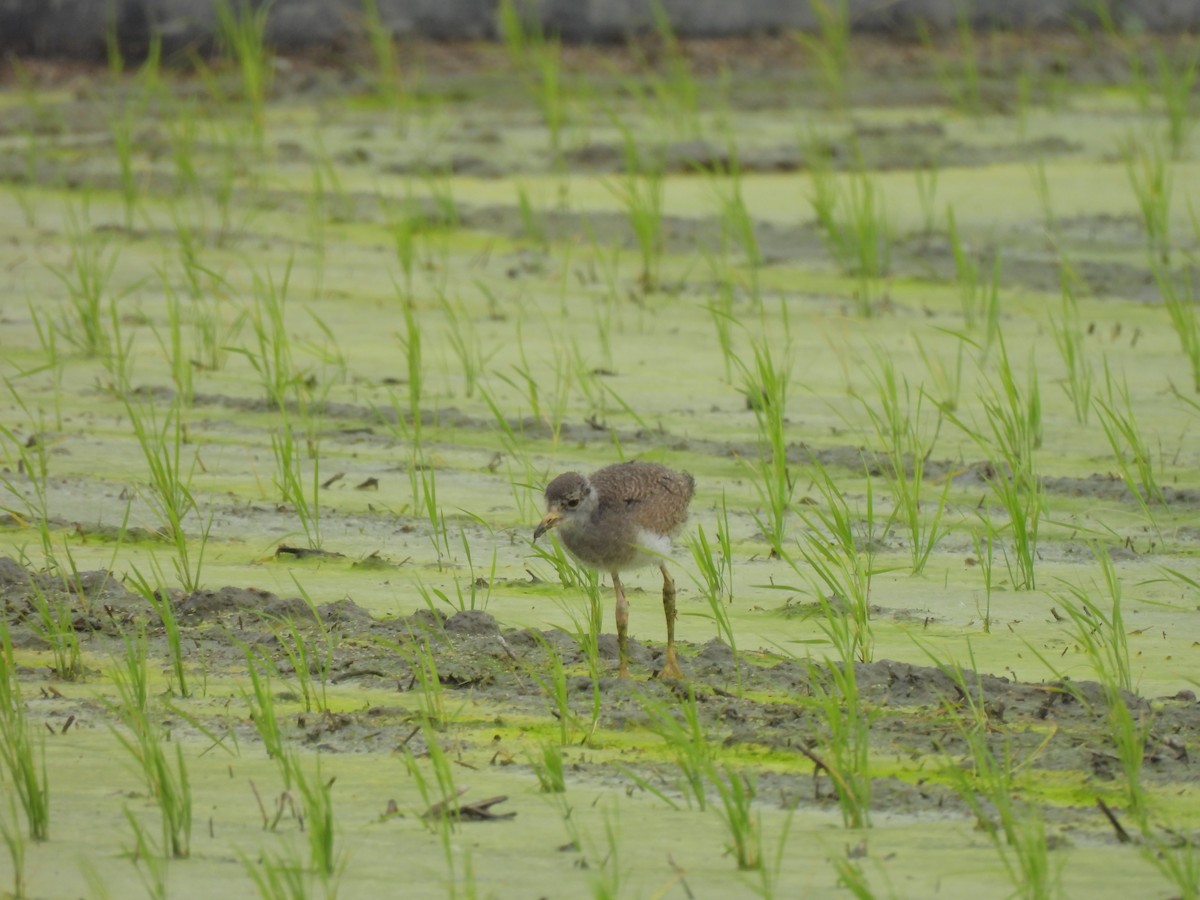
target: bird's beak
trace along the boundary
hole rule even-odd
[[[562,514],[556,511],[551,511],[546,514],[535,530],[533,540],[535,541],[548,531],[554,528],[563,518]]]

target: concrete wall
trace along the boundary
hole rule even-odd
[[[166,50],[210,46],[214,30],[214,0],[0,0],[0,53],[104,58],[106,28],[114,23],[126,53],[136,56],[146,45],[153,29],[162,34]],[[920,21],[937,30],[953,29],[961,2],[968,2],[975,26],[1049,29],[1070,27],[1074,20],[1094,21],[1094,0],[850,0],[851,17],[857,30],[912,34]],[[693,37],[750,35],[789,29],[814,29],[816,22],[809,0],[660,0],[679,35]],[[549,30],[573,41],[613,41],[652,26],[652,0],[518,0],[523,8]],[[362,0],[274,0],[270,11],[268,41],[279,50],[340,46],[358,40],[362,33]],[[382,19],[395,35],[445,39],[485,39],[495,37],[497,0],[376,0]],[[1195,0],[1107,0],[1114,19],[1126,28],[1166,33],[1200,29],[1200,3]],[[259,0],[228,0],[233,3]]]

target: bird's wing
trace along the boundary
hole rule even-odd
[[[632,461],[607,467],[593,474],[590,481],[601,497],[602,505],[624,509],[626,515],[631,517],[639,526],[664,534],[674,531],[686,520],[688,507],[694,491],[694,481],[691,476],[654,463]]]

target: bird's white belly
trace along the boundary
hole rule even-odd
[[[649,566],[657,566],[670,557],[672,549],[671,536],[639,529],[637,542],[638,550],[634,561],[629,564],[630,568]]]

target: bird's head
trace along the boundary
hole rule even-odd
[[[534,532],[534,541],[564,521],[581,520],[590,516],[595,507],[596,501],[595,491],[584,476],[575,472],[568,472],[560,475],[548,484],[545,490],[546,513]]]

